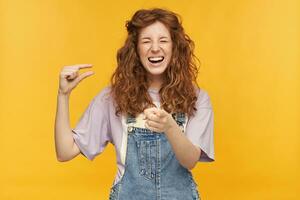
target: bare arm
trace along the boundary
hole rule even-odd
[[[195,167],[200,157],[201,153],[201,149],[190,142],[187,137],[183,134],[182,134],[181,130],[174,120],[170,119],[174,121],[171,126],[166,132],[166,135],[168,139],[169,140],[176,157],[181,164],[186,168],[191,170]]]
[[[55,124],[55,144],[56,154],[57,160],[62,162],[70,160],[77,156],[80,152],[80,151],[73,138],[71,129],[69,121],[69,95],[62,94],[58,91],[57,100],[57,106]]]
[[[62,69],[60,73],[60,77],[59,88],[57,98],[57,106],[54,130],[55,147],[57,160],[61,162],[68,161],[72,159],[77,156],[81,152],[77,145],[74,141],[70,125],[69,116],[69,98],[72,90],[77,86],[79,82],[85,78],[94,74],[91,70],[80,75],[78,73],[79,69],[91,67],[93,65],[87,64],[82,64],[80,65],[67,66]]]

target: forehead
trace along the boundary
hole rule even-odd
[[[139,38],[148,37],[170,37],[170,33],[167,27],[162,23],[158,21],[150,25],[141,29],[139,34]]]

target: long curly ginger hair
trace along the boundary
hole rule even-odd
[[[135,116],[140,113],[145,109],[149,107],[155,106],[152,101],[148,93],[149,82],[148,81],[147,72],[144,68],[140,60],[137,52],[138,34],[141,29],[158,21],[164,24],[170,32],[172,43],[172,56],[169,64],[164,74],[164,81],[159,91],[161,107],[169,113],[182,112],[187,113],[190,117],[196,110],[195,105],[197,100],[196,89],[199,88],[196,80],[198,72],[196,61],[199,61],[194,54],[194,43],[184,31],[178,14],[168,10],[155,8],[147,10],[143,9],[139,10],[133,15],[132,19],[126,22],[126,26],[128,34],[124,46],[119,49],[117,53],[117,67],[111,78],[111,94],[116,104],[116,116],[120,113],[128,114]]]

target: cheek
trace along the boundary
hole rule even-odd
[[[171,56],[172,54],[173,48],[172,50],[172,45],[167,45],[169,46],[165,46],[167,47],[165,48],[167,53]]]
[[[172,54],[173,49],[173,45],[170,45],[169,49],[171,54]]]
[[[145,47],[139,47],[138,49],[138,53],[141,59],[143,59],[147,56],[146,55],[147,52]]]

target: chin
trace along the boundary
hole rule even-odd
[[[154,68],[150,66],[151,67],[147,67],[148,74],[149,73],[152,75],[156,76],[161,75],[165,72],[166,68],[167,67],[164,67]]]

